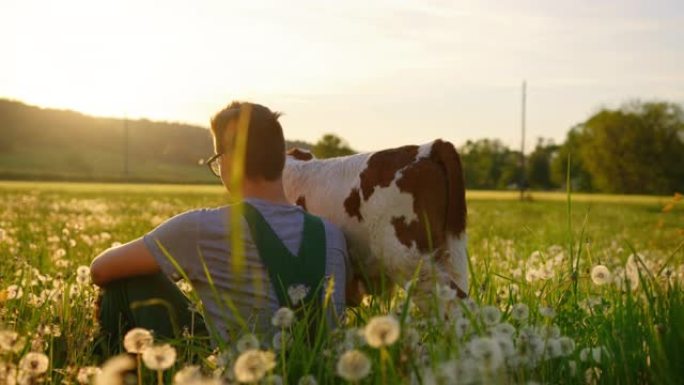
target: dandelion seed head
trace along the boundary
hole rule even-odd
[[[339,359],[336,366],[337,374],[344,379],[352,382],[359,381],[364,378],[370,373],[371,363],[367,356],[359,350],[349,350],[342,354]]]
[[[20,286],[16,285],[11,285],[6,288],[7,299],[20,299],[23,295],[23,290]]]
[[[594,283],[599,286],[607,284],[611,282],[612,278],[611,272],[606,266],[602,265],[597,265],[592,268],[591,273],[591,278]]]
[[[297,305],[305,299],[310,289],[305,285],[299,284],[297,285],[293,285],[288,288],[288,295],[293,305]]]
[[[490,329],[490,331],[493,337],[503,336],[507,337],[511,337],[515,334],[516,330],[515,327],[510,324],[506,322],[504,322],[496,325]]]
[[[543,307],[539,307],[539,313],[542,317],[549,318],[554,318],[556,314],[553,308],[545,306],[541,306]]]
[[[468,347],[470,353],[477,363],[477,364],[481,371],[490,372],[497,370],[503,362],[503,353],[499,344],[494,339],[487,337],[476,337],[469,342]]]
[[[290,345],[292,341],[292,336],[286,331],[279,331],[274,334],[272,341],[272,345],[274,350],[278,351],[282,349],[287,349]]]
[[[236,379],[240,382],[248,382],[246,383],[256,382],[262,379],[266,373],[275,367],[275,354],[270,351],[265,351],[254,349],[243,352],[237,359],[234,366],[234,371]]]
[[[290,308],[286,307],[280,307],[274,314],[271,321],[273,326],[280,328],[287,328],[291,326],[294,319],[294,312]]]
[[[254,334],[248,333],[239,338],[236,344],[236,350],[241,353],[245,352],[249,350],[255,350],[259,348],[259,340]]]
[[[564,356],[569,356],[574,353],[575,349],[575,343],[573,339],[566,336],[563,336],[559,338],[559,341],[561,350],[561,354]]]
[[[100,374],[102,370],[98,367],[92,366],[87,366],[79,369],[77,375],[77,379],[78,383],[85,385],[87,384],[91,384],[96,377],[96,376]]]
[[[127,332],[124,338],[123,343],[125,350],[130,353],[136,354],[140,354],[144,352],[144,350],[153,345],[154,339],[152,333],[146,329],[142,328],[134,328]]]
[[[376,348],[378,348],[392,345],[399,338],[400,332],[400,326],[395,317],[387,315],[389,316],[378,316],[374,317],[369,321],[364,330],[364,335],[369,346]]]
[[[313,375],[308,374],[303,376],[298,380],[297,385],[318,385],[318,383],[316,379]]]
[[[497,324],[501,318],[501,313],[499,309],[494,306],[488,305],[480,308],[480,317],[484,324],[488,326],[492,326]]]
[[[48,370],[49,364],[49,359],[45,354],[41,353],[33,352],[29,352],[20,360],[19,365],[19,369],[24,372],[32,376],[40,375]]]
[[[142,360],[149,369],[162,371],[168,369],[175,363],[177,354],[175,348],[168,344],[147,347],[142,354]]]
[[[0,352],[6,352],[17,353],[23,349],[26,343],[26,339],[20,336],[17,332],[6,330],[0,330]]]
[[[90,275],[90,269],[88,266],[82,265],[80,266],[78,266],[76,271],[77,275],[77,277],[85,276],[89,277]]]
[[[529,315],[529,308],[526,304],[522,303],[519,303],[514,305],[511,311],[511,318],[517,321],[526,321]]]
[[[124,374],[136,366],[135,360],[130,356],[126,354],[122,354],[111,358],[102,365],[101,371],[95,375],[95,385],[123,385]]]
[[[283,380],[282,376],[281,376],[277,374],[269,374],[263,379],[262,383],[265,385],[281,385],[284,383]]]
[[[199,381],[202,377],[200,367],[195,365],[191,365],[185,367],[177,372],[175,374],[173,378],[173,385],[184,385],[194,383]]]

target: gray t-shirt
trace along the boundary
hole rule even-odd
[[[273,313],[280,307],[266,268],[259,257],[256,245],[252,239],[245,219],[241,218],[245,257],[242,274],[238,277],[232,268],[230,237],[230,205],[192,210],[174,216],[143,236],[143,241],[154,256],[164,273],[173,281],[181,278],[175,266],[157,244],[157,240],[173,258],[188,277],[200,298],[207,313],[223,338],[229,339],[229,330],[240,333],[246,325],[249,330],[260,334],[272,332],[271,321]],[[303,208],[294,205],[278,204],[255,198],[246,198],[263,216],[289,251],[296,256],[301,241],[303,228]],[[346,243],[343,233],[334,225],[323,218],[326,232],[326,277],[334,276],[334,289],[331,308],[338,317],[343,314],[345,303],[346,272],[349,265]],[[212,288],[204,268],[205,264],[216,291]]]

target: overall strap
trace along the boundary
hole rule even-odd
[[[320,298],[322,282],[325,275],[326,245],[325,228],[322,219],[304,212],[304,223],[299,252],[296,256],[290,252],[258,210],[248,202],[244,202],[244,216],[250,228],[250,232],[258,250],[259,256],[266,267],[276,295],[281,306],[292,306],[291,301],[286,290],[293,285],[305,285],[309,290],[303,302],[307,303]]]

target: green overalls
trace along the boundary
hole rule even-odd
[[[189,309],[190,302],[172,281],[161,272],[152,275],[133,277],[115,281],[107,285],[102,296],[97,316],[105,336],[105,344],[109,347],[119,346],[125,333],[132,328],[141,327],[155,332],[155,336],[168,338],[179,337],[179,332],[194,325],[194,331],[206,331],[206,327],[201,317],[197,313],[194,318]],[[326,251],[325,227],[321,219],[305,212],[303,231],[299,252],[295,255],[291,254],[256,208],[244,201],[244,215],[261,259],[267,270],[280,306],[293,307],[287,289],[294,285],[305,285],[309,290],[301,304],[312,304],[311,308],[319,310],[325,273]],[[157,300],[165,305],[141,306],[130,306],[137,302],[143,303]]]
[[[245,201],[244,208],[244,216],[248,223],[251,235],[257,247],[259,256],[266,267],[280,306],[292,307],[287,288],[297,285],[305,285],[309,290],[302,303],[307,304],[321,299],[323,279],[325,275],[326,255],[326,243],[325,228],[321,219],[304,212],[304,223],[302,237],[298,254],[294,256],[282,242],[268,223],[257,209]]]

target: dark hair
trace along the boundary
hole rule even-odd
[[[252,107],[247,133],[247,142],[245,158],[245,176],[251,179],[262,178],[269,181],[277,180],[281,175],[285,162],[285,142],[282,128],[278,120],[280,113],[274,112],[262,105],[250,103]],[[231,121],[239,118],[241,109],[247,102],[234,101],[225,108],[216,114],[211,120],[211,128],[213,135],[215,149],[217,153],[222,153],[233,149],[226,149],[226,128]],[[232,139],[229,143],[235,143]]]

